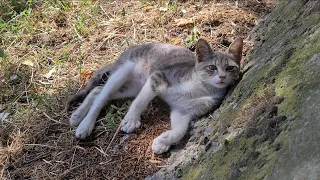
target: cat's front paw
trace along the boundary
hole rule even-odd
[[[140,119],[140,118],[141,117],[137,116],[128,115],[128,113],[122,121],[121,124],[121,130],[127,133],[131,133],[132,132],[137,128],[139,128],[141,124]]]
[[[171,144],[168,144],[167,139],[167,138],[163,136],[163,134],[154,139],[152,146],[152,151],[156,154],[161,154],[168,151],[170,147]]]
[[[74,126],[78,126],[84,118],[86,116],[87,112],[88,111],[80,111],[80,109],[78,109],[73,113],[72,114],[70,120],[69,119],[70,125]]]
[[[77,128],[76,131],[76,137],[80,139],[84,139],[88,137],[92,132],[94,128],[95,124],[95,121],[89,120],[85,118],[80,124]]]

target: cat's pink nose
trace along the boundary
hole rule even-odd
[[[220,80],[220,82],[224,82],[222,81],[227,77],[223,76],[219,76]]]

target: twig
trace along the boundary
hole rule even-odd
[[[117,129],[110,142],[108,146],[107,147],[106,151],[108,151],[117,134],[119,133],[121,127],[121,123],[120,123]]]
[[[50,154],[51,153],[47,152],[45,153],[40,155],[32,159],[22,163],[22,165],[31,163],[32,162],[36,161],[40,159],[48,157]]]
[[[111,18],[109,17],[104,9],[100,4],[99,6],[101,9],[105,14],[108,18],[109,19]]]
[[[53,165],[51,162],[44,159],[42,159],[44,162],[48,164]]]
[[[17,38],[16,37],[8,47],[7,47],[5,51],[9,51],[7,50],[16,42]]]
[[[136,37],[136,30],[134,20],[132,19],[133,33],[133,39],[137,38]]]
[[[165,168],[170,166],[168,165],[164,165],[160,166],[156,166],[159,168]]]
[[[45,147],[52,148],[56,148],[56,147],[48,145],[38,144],[24,144],[27,146],[34,146]]]
[[[82,41],[82,37],[81,36],[78,32],[74,24],[73,23],[73,27],[76,34],[81,41]]]
[[[107,154],[106,153],[99,145],[99,149],[98,147],[94,147],[105,157],[107,157],[109,155]]]
[[[109,160],[104,162],[100,162],[99,165],[103,165],[110,164],[110,162],[113,160],[111,159]]]
[[[75,148],[73,154],[71,161],[69,169],[71,169],[74,159],[76,150]]]
[[[115,37],[123,37],[123,35],[116,34],[117,32],[118,31],[113,31],[113,32],[109,34],[109,36],[104,39],[102,43],[90,52],[91,54],[95,51],[99,49],[109,40]]]
[[[60,173],[59,177],[63,177],[69,173],[73,170],[80,167],[84,165],[85,164],[81,164],[77,166],[76,166],[65,171],[61,174]]]
[[[42,113],[50,120],[59,124],[68,125],[68,124],[55,120],[49,116],[44,112]]]

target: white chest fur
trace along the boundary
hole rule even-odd
[[[199,84],[191,80],[189,81],[184,82],[177,84],[175,84],[171,86],[167,89],[166,93],[161,94],[161,97],[172,107],[179,107],[184,106],[189,103],[193,102],[193,100],[203,96],[205,96],[208,94],[203,92],[201,89],[199,92]]]

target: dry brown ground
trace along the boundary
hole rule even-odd
[[[270,10],[276,0],[242,0],[237,7],[233,1],[209,1],[177,3],[170,4],[162,1],[153,2],[147,1],[118,1],[114,2],[100,1],[77,1],[66,3],[45,3],[35,5],[30,13],[18,16],[12,20],[7,20],[7,26],[1,29],[0,46],[8,57],[1,58],[0,85],[0,113],[10,113],[7,119],[1,120],[0,129],[0,178],[5,179],[140,179],[152,174],[167,164],[166,159],[170,154],[159,156],[153,155],[150,148],[153,138],[169,127],[168,114],[153,102],[143,115],[142,120],[143,126],[135,134],[128,136],[123,133],[119,133],[112,144],[110,149],[106,149],[117,128],[120,121],[126,111],[130,101],[117,102],[102,113],[92,136],[87,141],[80,141],[74,138],[75,129],[67,124],[71,112],[64,111],[66,101],[87,79],[94,70],[112,61],[129,46],[150,42],[162,42],[178,44],[192,49],[196,39],[200,36],[208,40],[214,49],[225,50],[227,45],[235,38],[239,36],[246,39],[250,30],[255,26],[260,15]],[[251,50],[251,41],[245,41],[244,56]],[[124,138],[128,138],[125,142],[121,143]]]

